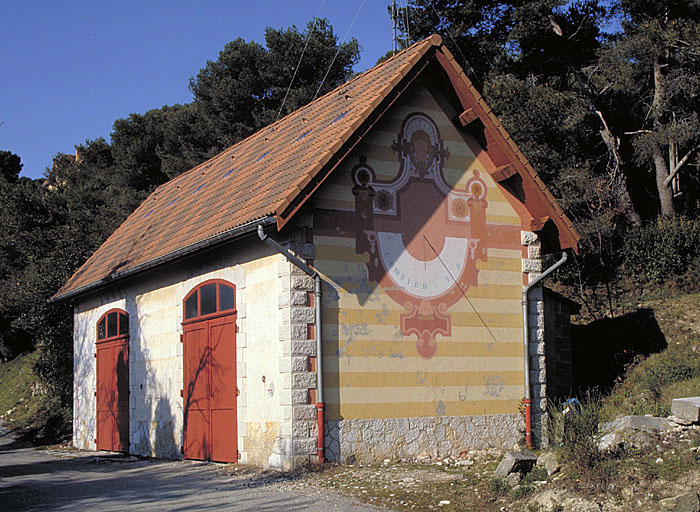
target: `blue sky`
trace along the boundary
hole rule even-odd
[[[347,38],[356,37],[362,47],[360,63],[354,69],[359,72],[370,67],[391,48],[391,20],[385,9],[390,0],[264,0],[246,1],[122,0],[118,2],[92,1],[7,0],[3,5],[0,27],[0,149],[19,154],[24,165],[22,176],[41,177],[57,152],[73,153],[75,145],[103,136],[108,140],[113,122],[133,112],[141,113],[153,108],[192,101],[187,83],[208,60],[215,60],[226,43],[238,37],[263,43],[265,27],[284,28],[294,25],[301,28],[321,10],[320,15],[329,19],[340,39],[344,37],[361,5],[361,9]]]

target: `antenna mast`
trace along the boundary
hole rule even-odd
[[[393,34],[392,43],[392,51],[395,56],[398,48],[397,20],[398,14],[398,10],[396,0],[393,0],[392,5],[391,18],[392,16],[392,30]]]

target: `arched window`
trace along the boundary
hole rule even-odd
[[[222,280],[209,280],[199,285],[186,296],[184,302],[184,309],[183,316],[184,320],[190,320],[195,318],[212,316],[224,312],[233,312],[235,309],[235,289],[232,284]]]
[[[108,341],[117,338],[129,336],[129,321],[128,314],[124,311],[120,309],[112,309],[105,313],[97,322],[97,342]]]

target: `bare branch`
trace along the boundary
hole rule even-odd
[[[664,186],[668,187],[672,181],[674,177],[678,174],[683,166],[692,155],[694,153],[700,148],[700,143],[689,150],[680,161],[676,164],[675,168],[671,171],[669,175],[664,181]]]
[[[615,86],[615,82],[612,82],[608,84],[599,91],[597,95],[599,97],[603,95],[609,89],[613,87],[614,84]]]
[[[623,132],[624,135],[634,135],[642,133],[652,133],[652,131],[651,130],[641,129],[643,130],[639,130],[630,132]]]

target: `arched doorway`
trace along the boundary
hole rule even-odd
[[[98,450],[129,452],[129,322],[128,314],[120,309],[114,309],[105,313],[97,322],[97,334],[96,351],[97,363],[96,374],[97,386],[96,397],[97,431],[96,442]]]
[[[224,462],[237,462],[236,367],[236,319],[235,286],[223,280],[211,280],[198,285],[183,300],[183,381],[184,437],[183,456],[188,459],[209,460]]]

